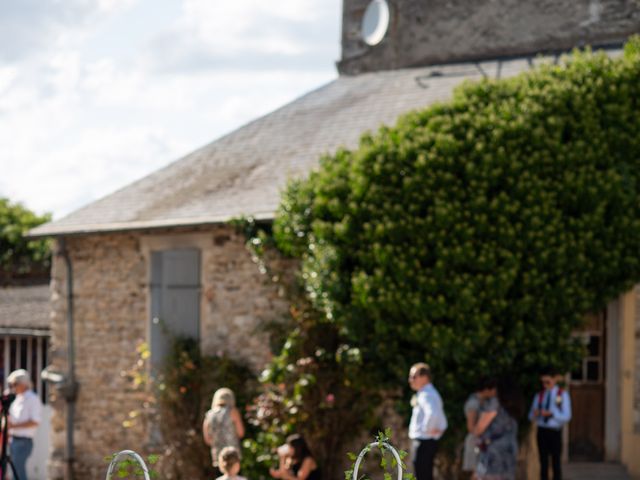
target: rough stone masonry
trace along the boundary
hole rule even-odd
[[[342,59],[337,63],[340,73],[351,75],[371,71],[388,70],[444,63],[536,54],[542,52],[556,52],[586,45],[600,46],[621,43],[629,36],[640,31],[640,0],[387,0],[390,8],[390,26],[381,44],[369,46],[362,40],[361,29],[362,18],[370,0],[345,0],[343,14],[342,45]]]
[[[140,408],[140,394],[133,390],[129,381],[121,372],[130,371],[138,359],[136,344],[146,339],[150,321],[148,255],[154,249],[185,247],[199,248],[201,253],[201,343],[204,354],[224,353],[251,366],[258,372],[270,356],[267,334],[258,328],[261,323],[280,319],[287,310],[287,304],[278,293],[276,286],[261,274],[245,246],[245,238],[226,225],[188,231],[177,229],[150,234],[134,233],[119,233],[72,237],[67,240],[74,271],[74,305],[77,379],[80,385],[75,426],[76,479],[101,478],[106,470],[104,457],[125,447],[140,450],[149,433],[136,428],[124,428],[122,424],[130,411]],[[52,365],[55,370],[66,371],[67,362],[66,321],[66,269],[62,259],[55,256],[52,273],[53,308],[51,350]],[[65,443],[65,403],[53,394],[52,447],[48,478],[55,479],[63,478]]]

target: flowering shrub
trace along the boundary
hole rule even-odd
[[[523,389],[532,388],[536,373],[542,364],[569,371],[582,350],[570,338],[588,312],[597,311],[640,279],[640,39],[630,40],[621,58],[577,51],[558,65],[547,65],[512,79],[469,83],[456,91],[451,101],[403,116],[396,125],[362,137],[358,150],[342,150],[321,160],[320,167],[306,179],[291,183],[284,193],[274,227],[274,236],[279,249],[300,260],[306,294],[323,319],[344,335],[344,341],[359,349],[364,363],[381,372],[380,385],[405,383],[406,371],[415,360],[430,363],[451,421],[451,429],[445,438],[456,442],[464,430],[461,404],[482,374],[516,377]]]
[[[160,370],[151,376],[149,362],[150,354],[148,345],[144,343],[138,346],[139,362],[128,374],[134,388],[142,395],[140,409],[130,412],[124,423],[124,427],[133,427],[139,422],[143,422],[150,441],[149,449],[157,453],[155,469],[163,479],[210,479],[213,472],[209,450],[202,438],[201,427],[205,412],[209,409],[213,394],[218,388],[229,387],[235,392],[238,408],[242,411],[255,395],[258,384],[257,380],[247,367],[224,356],[209,356],[201,354],[197,340],[174,337],[171,350]]]
[[[266,280],[276,282],[280,290],[289,302],[290,308],[286,317],[272,325],[265,326],[271,333],[274,357],[262,373],[260,394],[248,408],[249,423],[255,427],[255,436],[244,441],[246,457],[243,461],[243,472],[252,479],[268,478],[268,467],[278,465],[275,450],[290,433],[303,434],[326,478],[338,478],[345,460],[344,453],[352,441],[365,431],[379,427],[376,409],[380,402],[380,391],[368,366],[363,364],[360,350],[347,342],[343,333],[309,302],[299,278],[291,274],[291,262],[281,262],[282,256],[274,247],[273,238],[268,225],[257,225],[251,218],[235,219],[232,223],[247,239],[247,245]]]
[[[318,318],[312,309],[291,308],[292,329],[281,351],[266,368],[262,375],[262,391],[249,408],[249,422],[256,427],[256,439],[245,441],[245,447],[256,454],[256,462],[264,467],[276,464],[275,447],[281,444],[290,433],[302,433],[310,445],[314,456],[327,478],[337,478],[344,460],[345,447],[360,433],[376,424],[374,410],[379,400],[379,392],[364,368],[359,350],[347,344],[334,325]],[[261,478],[258,468],[256,478]],[[266,478],[266,467],[262,471]]]

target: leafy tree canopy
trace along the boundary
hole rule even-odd
[[[383,381],[404,382],[409,364],[424,360],[431,364],[438,386],[451,406],[461,402],[481,375],[511,375],[528,387],[541,365],[570,370],[580,350],[570,336],[588,312],[597,311],[640,279],[640,39],[630,40],[622,57],[613,59],[602,53],[575,52],[559,65],[546,65],[512,79],[467,83],[456,91],[451,101],[405,115],[396,125],[362,137],[358,150],[343,150],[325,158],[308,179],[292,182],[284,193],[274,227],[275,240],[283,251],[302,260],[303,283],[312,302],[360,349],[369,368],[381,370]]]
[[[19,203],[12,203],[8,198],[0,198],[0,283],[9,283],[25,277],[48,275],[48,270],[50,263],[50,247],[48,242],[44,240],[30,240],[24,237],[29,230],[52,219],[50,214],[38,215],[29,210]]]

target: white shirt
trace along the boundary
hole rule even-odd
[[[413,406],[413,410],[409,428],[409,437],[412,439],[439,439],[447,428],[448,424],[443,408],[443,404],[440,394],[430,382],[419,391],[418,391],[412,402]]]
[[[561,391],[557,385],[550,390],[545,390],[542,394],[536,392],[529,413],[529,419],[535,422],[539,427],[560,430],[562,426],[570,421],[572,416],[572,411],[570,398],[568,393],[565,389]],[[546,418],[539,416],[534,416],[534,410],[549,410],[552,415]]]
[[[31,390],[28,390],[23,393],[17,395],[15,399],[10,406],[9,411],[10,423],[22,423],[30,420],[41,424],[42,409],[42,405],[38,395]],[[17,428],[12,428],[10,431],[11,436],[34,438],[37,430],[37,427]]]

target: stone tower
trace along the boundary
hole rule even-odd
[[[342,59],[337,63],[340,74],[356,74],[370,71],[387,70],[443,63],[557,52],[584,45],[601,46],[621,43],[631,34],[640,32],[640,0],[343,0]]]

